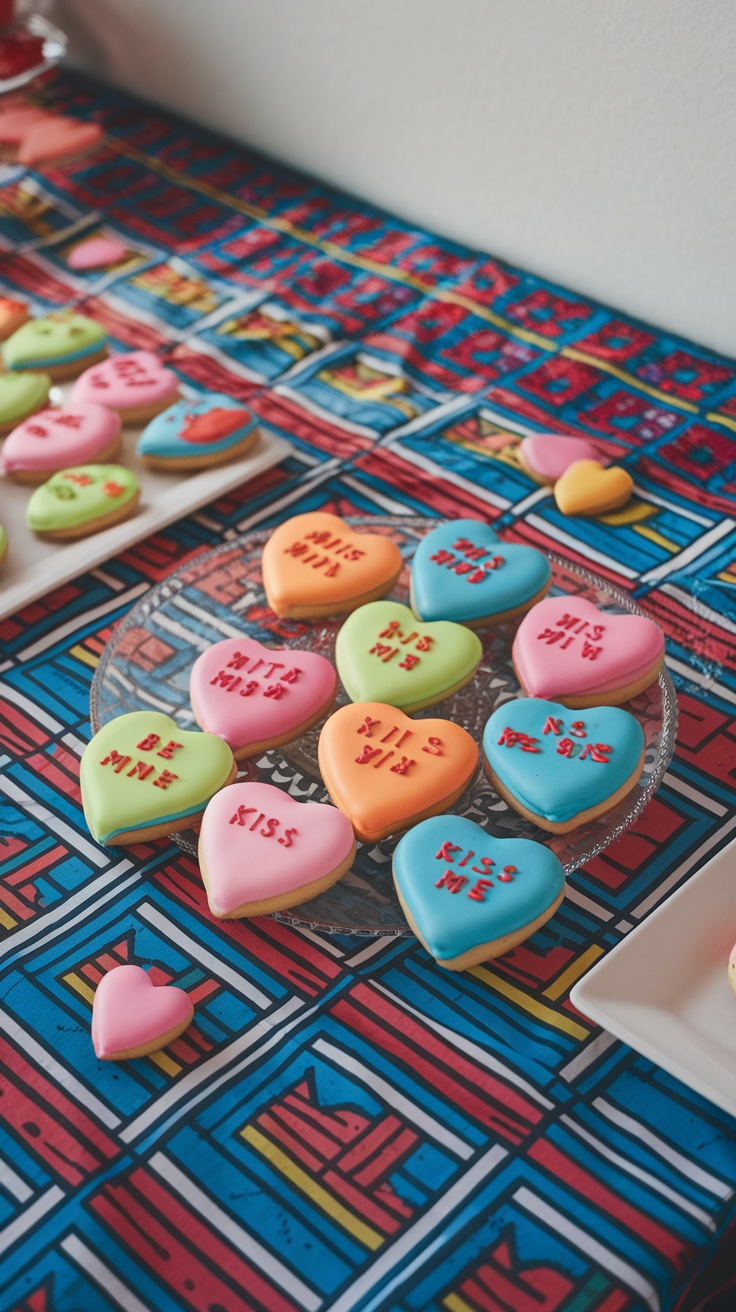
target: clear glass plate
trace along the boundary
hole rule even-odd
[[[260,529],[194,559],[148,592],[119,625],[102,655],[91,689],[91,723],[94,731],[119,714],[153,707],[171,715],[182,728],[197,728],[188,696],[189,671],[197,655],[214,641],[246,634],[273,646],[315,650],[334,661],[334,641],[342,620],[311,622],[276,618],[267,605],[261,579],[260,553],[270,531]],[[646,741],[645,767],[639,784],[617,808],[567,835],[548,835],[520,816],[495,794],[481,767],[454,809],[502,837],[528,837],[547,843],[557,854],[568,874],[604,850],[637,819],[660,783],[674,752],[677,717],[676,695],[669,673],[663,668],[658,682],[626,707],[641,721]],[[374,845],[359,844],[354,868],[329,890],[312,901],[278,914],[278,919],[330,933],[397,935],[409,932],[394,891],[390,862],[397,839],[391,838]],[[521,694],[511,660],[512,624],[480,634],[485,654],[472,682],[444,701],[418,714],[417,718],[442,716],[463,725],[480,744],[486,720],[497,706]],[[299,740],[241,763],[239,778],[273,783],[301,800],[329,801],[316,764],[320,724]],[[611,612],[643,613],[631,599],[586,570],[551,555],[553,575],[552,594],[582,597]],[[418,541],[439,522],[425,517],[357,517],[348,521],[357,527],[390,536],[401,549],[406,564],[391,596],[408,605],[410,562]],[[196,857],[197,831],[189,829],[171,836],[182,848]],[[340,687],[338,706],[350,700]]]

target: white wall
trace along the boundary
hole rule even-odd
[[[208,0],[56,0],[53,13],[73,36],[73,56],[96,73],[240,138],[445,235],[474,245],[722,351],[736,355],[736,6],[732,0]]]

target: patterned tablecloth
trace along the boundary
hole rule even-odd
[[[736,365],[491,258],[444,241],[106,90],[61,78],[49,94],[64,111],[105,124],[105,149],[63,171],[4,168],[0,177],[1,284],[44,310],[74,301],[106,324],[117,347],[157,349],[191,386],[229,391],[295,444],[293,459],[2,623],[0,786],[0,1306],[31,1312],[218,1310],[440,1312],[618,1312],[672,1307],[733,1218],[736,1142],[730,1118],[577,1014],[567,996],[576,979],[733,835],[736,584]],[[213,923],[194,862],[163,842],[124,851],[98,848],[84,826],[78,790],[79,757],[89,734],[89,681],[114,623],[179,561],[246,530],[316,506],[339,512],[486,517],[508,538],[560,551],[633,593],[665,630],[681,708],[678,753],[656,798],[633,830],[573,877],[564,907],[530,942],[494,964],[448,978],[413,939],[330,939],[272,922]],[[190,990],[197,1024],[166,1052],[127,1065],[97,1064],[88,1035],[93,988],[105,969],[127,960]],[[625,511],[589,521],[561,517],[549,492],[530,483],[515,458],[520,435],[544,429],[590,435],[636,476],[636,494]],[[102,215],[138,255],[122,274],[71,274],[64,258],[71,232],[92,231]],[[164,655],[153,641],[138,656],[151,669]],[[227,573],[208,584],[226,597]]]

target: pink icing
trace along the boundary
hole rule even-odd
[[[125,257],[127,248],[121,241],[113,237],[93,237],[75,246],[68,256],[68,264],[72,269],[85,270],[105,267],[116,263]]]
[[[245,903],[280,897],[326,875],[342,863],[352,850],[354,836],[350,820],[343,812],[328,804],[297,802],[273,785],[258,783],[236,783],[221,790],[209,802],[202,819],[199,852],[207,873],[208,895],[213,915],[226,916]]]
[[[94,994],[92,1025],[92,1039],[97,1057],[104,1059],[115,1053],[139,1048],[151,1043],[180,1025],[191,1012],[192,1004],[188,994],[184,990],[171,986],[155,986],[146,971],[135,965],[120,965],[104,975]]]
[[[591,603],[573,596],[547,597],[535,605],[522,620],[513,643],[513,658],[516,669],[527,692],[533,696],[552,699],[556,696],[573,696],[618,689],[641,678],[664,653],[664,637],[657,624],[643,616],[606,614]]]
[[[83,153],[100,143],[103,134],[101,126],[55,115],[46,115],[44,119],[30,125],[24,134],[17,153],[18,163],[30,166],[40,163],[62,160],[70,156]]]
[[[0,458],[0,472],[24,471],[53,472],[66,467],[95,461],[98,455],[112,444],[120,432],[121,422],[117,414],[97,403],[89,402],[85,404],[71,404],[55,409],[48,409],[35,414],[16,427],[6,439]]]
[[[199,656],[191,670],[190,691],[192,706],[200,726],[224,739],[234,751],[250,744],[278,738],[310,719],[334,695],[337,678],[334,668],[326,658],[309,651],[267,648],[253,638],[243,636],[214,644]]]
[[[20,142],[30,127],[44,120],[49,120],[53,118],[48,112],[37,106],[25,104],[3,109],[0,113],[0,143],[16,144]]]
[[[580,460],[596,460],[600,463],[604,463],[598,450],[585,439],[551,433],[535,434],[524,439],[520,446],[520,453],[527,464],[541,478],[553,482],[560,478],[571,464]]]
[[[93,401],[121,411],[136,409],[174,400],[178,392],[179,383],[175,374],[164,366],[154,353],[146,351],[136,351],[125,354],[114,355],[84,371],[76,381],[71,394],[71,402]]]

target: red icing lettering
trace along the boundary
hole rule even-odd
[[[450,892],[454,894],[458,892],[469,882],[467,877],[456,873],[450,870],[446,870],[441,878],[436,882],[435,887],[440,888],[447,888]]]
[[[169,787],[171,783],[177,779],[179,776],[167,770],[165,770],[153,781],[153,785],[161,788],[165,790]]]
[[[157,747],[160,741],[160,736],[154,733],[150,733],[137,744],[137,749],[141,751],[149,751]]]
[[[502,872],[497,875],[498,880],[504,882],[512,882],[513,876],[517,871],[516,867],[512,865],[507,865]]]
[[[520,731],[515,731],[509,727],[505,727],[498,741],[498,745],[504,745],[508,747],[520,746],[523,751],[539,754],[541,750],[537,745],[538,739]]]
[[[365,736],[369,738],[373,736],[373,728],[381,724],[380,720],[374,719],[370,716],[366,716],[364,722],[357,730],[358,734],[365,734]]]
[[[562,730],[562,718],[547,716],[543,730],[543,734],[545,735],[551,732],[558,736]]]
[[[403,661],[400,661],[399,668],[410,670],[416,666],[420,661],[420,657],[407,653],[406,653]]]
[[[112,765],[115,773],[119,774],[131,762],[131,757],[128,755],[123,756],[115,750],[111,750],[109,754],[99,762],[103,766]]]
[[[278,838],[278,843],[288,848],[292,845],[292,835],[296,835],[298,832],[296,828],[291,828],[286,830],[284,835]]]
[[[172,740],[167,743],[166,746],[159,750],[156,754],[164,759],[171,760],[175,751],[181,749],[183,745]]]
[[[416,764],[415,760],[402,756],[401,760],[395,765],[391,767],[391,772],[402,775],[406,775],[411,767]]]
[[[428,743],[422,747],[422,750],[427,753],[433,755],[440,756],[444,755],[442,741],[439,737],[433,736],[428,737]]]
[[[444,842],[438,851],[435,855],[435,859],[442,860],[450,863],[454,860],[452,853],[463,850],[460,846],[448,841]]]
[[[149,774],[153,772],[154,768],[153,764],[147,764],[144,762],[139,760],[131,770],[127,772],[127,777],[137,777],[142,780],[145,780]]]
[[[486,901],[485,894],[486,890],[493,886],[493,880],[486,878],[480,878],[475,883],[472,888],[468,891],[467,896],[473,900],[482,901]]]

